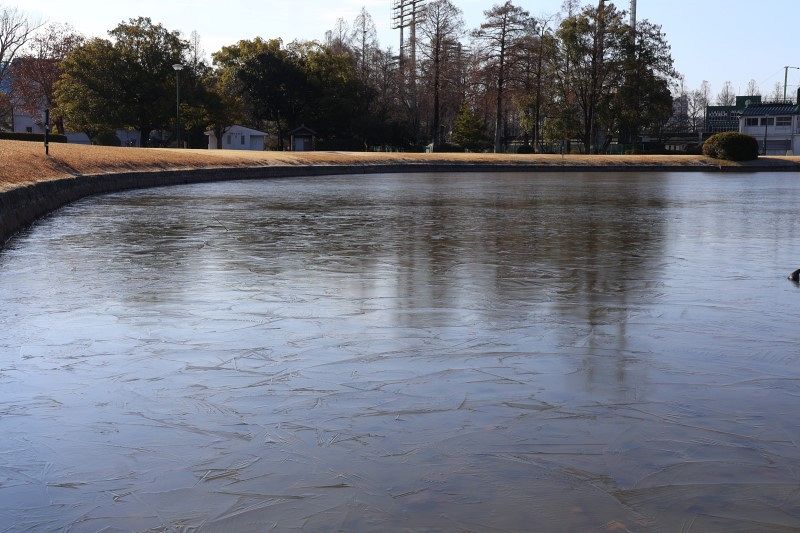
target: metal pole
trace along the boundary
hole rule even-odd
[[[44,140],[45,152],[46,156],[49,156],[49,144],[50,122],[50,110],[46,108],[45,113],[45,121],[44,136]]]
[[[176,69],[176,133],[177,147],[181,149],[180,121],[180,92],[179,77],[180,71]]]

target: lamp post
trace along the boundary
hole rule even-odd
[[[182,64],[178,63],[173,65],[173,69],[175,70],[176,74],[176,137],[177,147],[180,148],[181,146],[180,123],[180,80],[179,76],[180,72],[184,67]]]
[[[785,66],[785,78],[784,82],[783,101],[785,103],[787,99],[787,93],[788,75],[788,71],[789,69],[793,69],[800,70],[800,67]]]
[[[45,152],[46,156],[49,156],[49,147],[50,125],[50,110],[48,107],[45,111],[44,137],[44,142]]]

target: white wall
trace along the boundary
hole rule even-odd
[[[35,119],[26,114],[22,114],[14,113],[13,120],[13,130],[17,133],[25,133],[27,132],[40,134],[44,134],[44,128],[37,125]],[[30,128],[30,131],[27,129]]]
[[[234,150],[264,151],[265,146],[265,136],[245,133],[239,133],[232,132],[223,134],[221,149]],[[216,145],[216,137],[213,133],[209,135],[209,149],[215,149]]]

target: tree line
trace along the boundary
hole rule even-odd
[[[213,130],[220,141],[229,126],[240,124],[271,133],[270,149],[285,149],[292,129],[304,124],[318,132],[318,148],[357,150],[385,149],[418,150],[429,144],[436,150],[551,151],[555,149],[605,153],[612,142],[634,144],[644,136],[659,138],[679,127],[674,112],[674,98],[690,99],[696,108],[709,101],[707,84],[689,96],[673,66],[669,43],[660,26],[644,19],[634,29],[628,24],[626,12],[603,0],[590,4],[567,0],[560,13],[538,18],[510,0],[487,9],[478,28],[466,29],[461,10],[450,0],[432,0],[426,4],[416,31],[416,62],[400,61],[396,51],[379,46],[372,16],[363,8],[352,24],[340,19],[322,40],[286,42],[258,37],[224,46],[207,58],[196,32],[187,37],[145,17],[123,21],[104,38],[86,38],[63,24],[37,28],[18,11],[0,8],[0,82],[10,76],[14,102],[31,112],[50,107],[57,130],[83,131],[98,143],[112,142],[116,127],[138,130],[142,147],[151,143],[154,132],[165,132],[163,142],[175,142],[175,83],[180,83],[182,125],[190,146],[204,146],[206,130]],[[178,63],[185,65],[178,78],[172,66]],[[698,128],[697,119],[679,128]]]

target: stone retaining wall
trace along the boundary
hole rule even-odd
[[[133,172],[72,177],[35,183],[0,193],[0,248],[15,233],[45,215],[67,204],[88,196],[132,189],[216,181],[307,176],[389,173],[428,172],[652,172],[670,172],[738,170],[749,172],[768,169],[695,166],[600,166],[592,167],[572,165],[557,166],[478,164],[423,164],[390,164],[355,166],[349,165],[289,166],[271,166],[248,168],[216,168],[185,170]],[[773,172],[782,168],[770,168]]]

